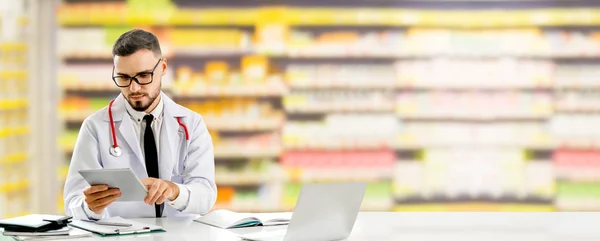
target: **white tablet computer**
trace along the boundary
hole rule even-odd
[[[122,196],[117,199],[116,202],[123,201],[143,201],[149,191],[146,188],[133,172],[130,168],[125,168],[121,169],[105,169],[83,170],[79,170],[79,172],[86,181],[91,185],[107,185],[111,188],[119,188],[122,194]]]

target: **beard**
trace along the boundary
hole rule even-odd
[[[137,92],[129,94],[127,100],[134,110],[141,112],[145,112],[155,101],[160,93],[160,91],[155,92],[157,93],[146,94],[146,93]],[[144,95],[144,97],[140,100],[133,100],[129,97],[133,95]]]

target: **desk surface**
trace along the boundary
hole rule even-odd
[[[360,213],[351,236],[349,240],[364,241],[380,240],[378,241],[397,240],[418,241],[422,240],[433,241],[480,241],[484,240],[505,241],[518,241],[595,240],[600,240],[600,213],[401,213],[379,212]],[[229,230],[225,230],[195,222],[190,219],[164,219],[135,219],[142,222],[163,226],[168,231],[163,233],[123,236],[105,238],[97,237],[88,238],[80,240],[144,240],[151,241],[202,240],[217,240],[221,241],[234,240],[241,240],[234,234],[255,231],[286,228],[285,226],[273,227],[258,227]]]

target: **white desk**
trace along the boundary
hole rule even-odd
[[[600,213],[360,213],[350,240],[363,241],[382,241],[393,240],[416,241],[472,241],[552,241],[563,240],[567,241],[582,240],[600,240]],[[135,219],[139,221],[163,226],[168,232],[162,233],[111,237],[107,238],[95,237],[81,240],[141,240],[154,241],[217,240],[222,241],[240,240],[233,232],[249,232],[264,229],[278,229],[285,228],[285,226],[273,227],[257,227],[241,229],[225,230],[194,222],[190,219],[164,219]]]

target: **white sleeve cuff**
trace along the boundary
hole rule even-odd
[[[87,205],[87,203],[83,202],[83,208],[85,213],[88,217],[89,219],[94,220],[98,220],[102,219],[103,215],[104,214],[97,214],[92,211]]]
[[[179,194],[177,198],[175,200],[171,201],[167,200],[167,203],[172,207],[180,211],[182,211],[186,209],[189,203],[189,195],[190,197],[189,189],[183,185],[176,183],[174,183],[178,186],[179,190]]]

